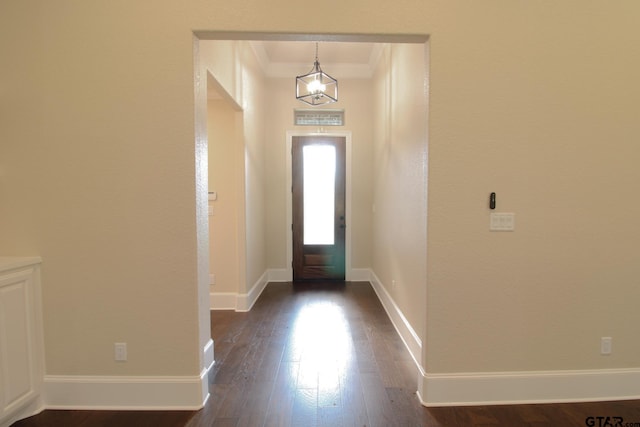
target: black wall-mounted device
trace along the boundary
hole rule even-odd
[[[496,193],[494,192],[493,191],[490,195],[490,201],[489,205],[490,209],[495,209],[496,207]]]

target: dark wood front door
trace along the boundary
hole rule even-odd
[[[345,152],[346,138],[333,136],[299,136],[292,139],[292,167],[293,195],[292,200],[293,216],[293,280],[307,280],[322,279],[345,280]]]

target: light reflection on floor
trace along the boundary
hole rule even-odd
[[[294,321],[291,343],[299,357],[299,368],[296,377],[291,377],[291,383],[296,385],[297,390],[306,389],[317,390],[317,401],[311,396],[299,400],[298,404],[302,403],[314,408],[319,407],[341,406],[340,397],[340,381],[354,358],[354,352],[348,323],[342,307],[330,301],[323,301],[303,306]]]

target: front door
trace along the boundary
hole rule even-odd
[[[312,280],[317,279],[345,280],[345,152],[346,138],[333,136],[298,136],[292,138],[292,167],[293,271],[293,280]]]

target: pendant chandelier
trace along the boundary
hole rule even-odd
[[[296,77],[296,98],[301,101],[313,106],[337,102],[338,98],[338,81],[322,71],[318,58],[318,43],[316,43],[316,55],[314,64],[312,70],[308,73],[304,75]]]

